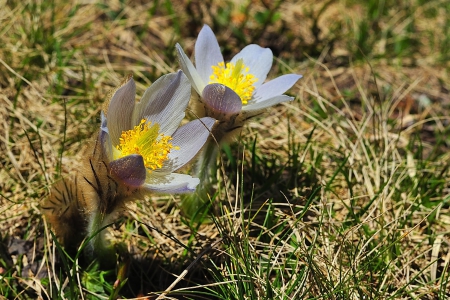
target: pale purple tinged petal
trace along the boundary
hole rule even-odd
[[[152,173],[154,175],[149,177],[146,182],[141,188],[143,191],[161,193],[169,194],[194,192],[199,182],[199,178],[194,178],[188,175],[173,173],[168,175],[160,176],[156,176],[156,174]]]
[[[210,81],[210,77],[212,73],[212,66],[217,66],[220,62],[224,62],[219,45],[215,36],[212,30],[208,25],[204,25],[198,36],[197,40],[195,44],[195,65],[198,72],[204,83],[206,84]]]
[[[144,165],[143,156],[136,154],[132,154],[113,161],[109,163],[111,174],[123,184],[127,186],[134,187],[138,187],[144,184],[146,179],[146,175],[147,171]]]
[[[206,106],[216,112],[221,113],[228,115],[235,114],[240,112],[242,108],[242,103],[240,97],[231,89],[221,84],[208,84],[203,91],[202,97]]]
[[[101,129],[99,134],[100,136],[100,143],[102,144],[103,150],[107,157],[109,161],[113,160],[112,145],[111,140],[109,135],[109,131],[107,125],[107,120],[102,110],[101,115]]]
[[[144,118],[154,124],[156,123],[160,125],[160,133],[164,133],[166,135],[171,135],[178,127],[185,115],[184,111],[186,110],[190,97],[191,87],[188,79],[181,70],[180,72],[170,74],[163,76],[154,82],[145,92],[141,100],[137,104],[133,116],[133,124],[136,125]]]
[[[131,119],[135,103],[135,98],[136,88],[134,80],[130,79],[127,83],[118,89],[114,94],[111,99],[107,113],[108,126],[109,132],[111,139],[113,145],[119,145],[119,139],[123,131],[132,129]]]
[[[101,111],[101,131],[103,131],[107,133],[109,133],[107,125],[107,119],[103,111]]]
[[[258,79],[253,86],[258,87],[263,84],[267,77],[268,72],[269,72],[273,62],[273,56],[272,51],[268,48],[263,48],[257,45],[253,44],[245,47],[239,53],[235,55],[231,61],[235,64],[237,60],[242,58],[244,63],[246,67],[249,67],[249,73],[253,75]]]
[[[257,88],[251,100],[255,103],[277,96],[284,94],[287,90],[291,88],[303,75],[291,74],[286,74],[288,75],[283,75],[268,82]]]
[[[244,105],[243,111],[254,111],[264,109],[268,107],[270,107],[283,102],[291,101],[295,98],[284,95],[280,95],[272,98],[266,99],[266,100],[255,103],[249,104],[245,106]]]
[[[215,119],[206,117],[200,119],[194,120],[184,125],[176,130],[172,137],[172,141],[171,142],[173,146],[178,146],[180,149],[172,149],[168,156],[168,159],[164,165],[158,172],[172,172],[181,168],[194,158],[194,157],[201,149],[208,138],[211,130],[215,123]]]
[[[192,86],[197,92],[200,96],[205,86],[205,84],[199,74],[190,60],[186,55],[183,50],[179,44],[176,44],[177,55],[179,59],[180,64],[183,71],[188,78]]]

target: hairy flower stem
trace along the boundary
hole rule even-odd
[[[182,196],[181,207],[182,212],[193,221],[196,222],[200,221],[203,216],[208,213],[210,200],[213,198],[215,192],[214,187],[217,182],[217,161],[218,147],[217,143],[214,139],[210,139],[206,143],[204,148],[200,154],[196,165],[195,172],[196,176],[201,180],[194,193],[185,195]]]
[[[107,239],[106,235],[108,226],[111,222],[112,216],[107,214],[96,211],[91,214],[89,222],[88,231],[88,238],[91,238],[89,242],[88,249],[88,254],[94,258],[94,257],[98,259],[102,265],[108,266],[115,263],[115,250],[114,248]]]

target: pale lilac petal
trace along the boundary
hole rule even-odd
[[[103,111],[101,111],[101,131],[108,133],[109,133],[109,131],[107,125],[107,119]]]
[[[231,89],[221,84],[208,84],[203,91],[202,96],[203,100],[207,107],[207,108],[211,109],[216,113],[222,113],[226,115],[236,114],[240,112],[242,108],[242,102],[239,96]]]
[[[170,194],[179,193],[187,193],[195,191],[196,187],[199,183],[199,178],[194,178],[188,175],[173,173],[167,175],[161,176],[157,176],[153,171],[152,176],[148,176],[146,183],[142,185],[141,189],[144,191],[151,192]]]
[[[256,103],[252,103],[247,105],[243,107],[243,111],[251,111],[260,110],[265,108],[270,107],[283,102],[291,101],[295,98],[284,95],[280,95],[280,96],[273,97]]]
[[[180,64],[183,71],[188,78],[192,86],[197,92],[200,96],[205,86],[205,84],[198,72],[190,60],[186,55],[183,50],[179,44],[176,44],[177,55],[179,59]]]
[[[268,48],[263,48],[255,44],[251,44],[242,49],[239,53],[235,55],[231,61],[235,64],[237,60],[242,58],[244,63],[246,67],[249,67],[249,73],[254,75],[258,80],[253,86],[258,87],[263,84],[267,77],[267,75],[271,68],[273,61],[273,56],[272,51]]]
[[[179,147],[179,150],[172,149],[168,156],[168,158],[163,167],[157,172],[172,172],[181,168],[194,158],[195,155],[200,151],[210,134],[212,128],[215,123],[215,119],[206,117],[200,119],[194,120],[184,125],[175,131],[172,137],[172,144]]]
[[[106,155],[109,161],[113,160],[112,145],[112,143],[109,135],[109,131],[107,125],[107,119],[102,110],[101,115],[101,129],[99,135],[100,142],[102,145],[104,152]]]
[[[252,98],[253,103],[257,103],[276,96],[284,94],[287,90],[291,88],[303,75],[291,74],[286,74],[288,75],[283,75],[268,82],[263,84],[263,85],[256,89]]]
[[[220,62],[224,62],[219,45],[215,36],[212,30],[208,25],[204,25],[198,36],[197,40],[195,44],[195,65],[198,73],[206,85],[210,80],[210,76],[212,73],[212,66],[217,66]]]
[[[127,83],[118,89],[114,94],[111,99],[107,113],[108,127],[111,140],[113,145],[119,145],[119,139],[123,131],[132,129],[131,118],[133,111],[135,103],[135,98],[136,88],[134,80],[130,79]]]
[[[146,177],[147,171],[144,165],[143,156],[136,154],[132,154],[113,161],[109,163],[111,174],[123,184],[132,187],[138,187],[144,184]]]
[[[185,115],[184,111],[186,110],[190,97],[191,87],[188,79],[181,70],[180,72],[170,74],[163,76],[154,82],[145,92],[141,100],[136,105],[133,115],[133,125],[139,124],[141,120],[145,118],[153,124],[156,123],[160,125],[160,133],[164,133],[166,135],[171,135],[178,127]]]

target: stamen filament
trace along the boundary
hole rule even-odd
[[[172,137],[159,134],[160,124],[152,124],[144,119],[142,119],[139,124],[130,130],[122,132],[121,136],[119,139],[119,145],[115,146],[118,151],[115,151],[117,157],[113,157],[116,159],[133,154],[140,154],[143,158],[145,167],[150,171],[157,169],[162,167],[172,149],[178,150],[179,148],[172,145],[171,141]]]
[[[255,75],[249,74],[249,68],[244,65],[243,59],[239,59],[235,64],[230,62],[225,65],[222,61],[216,66],[212,66],[213,73],[210,77],[210,83],[219,83],[224,85],[228,87],[237,93],[241,99],[242,102],[245,106],[251,98],[255,89],[254,84],[258,79],[253,76]]]

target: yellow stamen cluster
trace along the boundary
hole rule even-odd
[[[230,88],[236,92],[239,96],[243,104],[246,105],[251,98],[255,89],[254,84],[258,79],[254,77],[254,75],[247,73],[249,72],[249,68],[245,66],[242,59],[240,59],[234,64],[230,62],[225,65],[223,62],[220,63],[216,66],[212,66],[213,73],[210,77],[210,83],[219,83],[224,85]]]
[[[178,150],[180,147],[174,147],[170,142],[173,138],[158,133],[160,128],[159,124],[152,125],[143,118],[139,124],[132,129],[127,131],[123,131],[119,140],[120,144],[115,148],[120,151],[119,158],[132,154],[140,154],[143,158],[145,167],[150,171],[157,169],[162,167],[164,162],[167,160],[168,155],[172,149]]]

